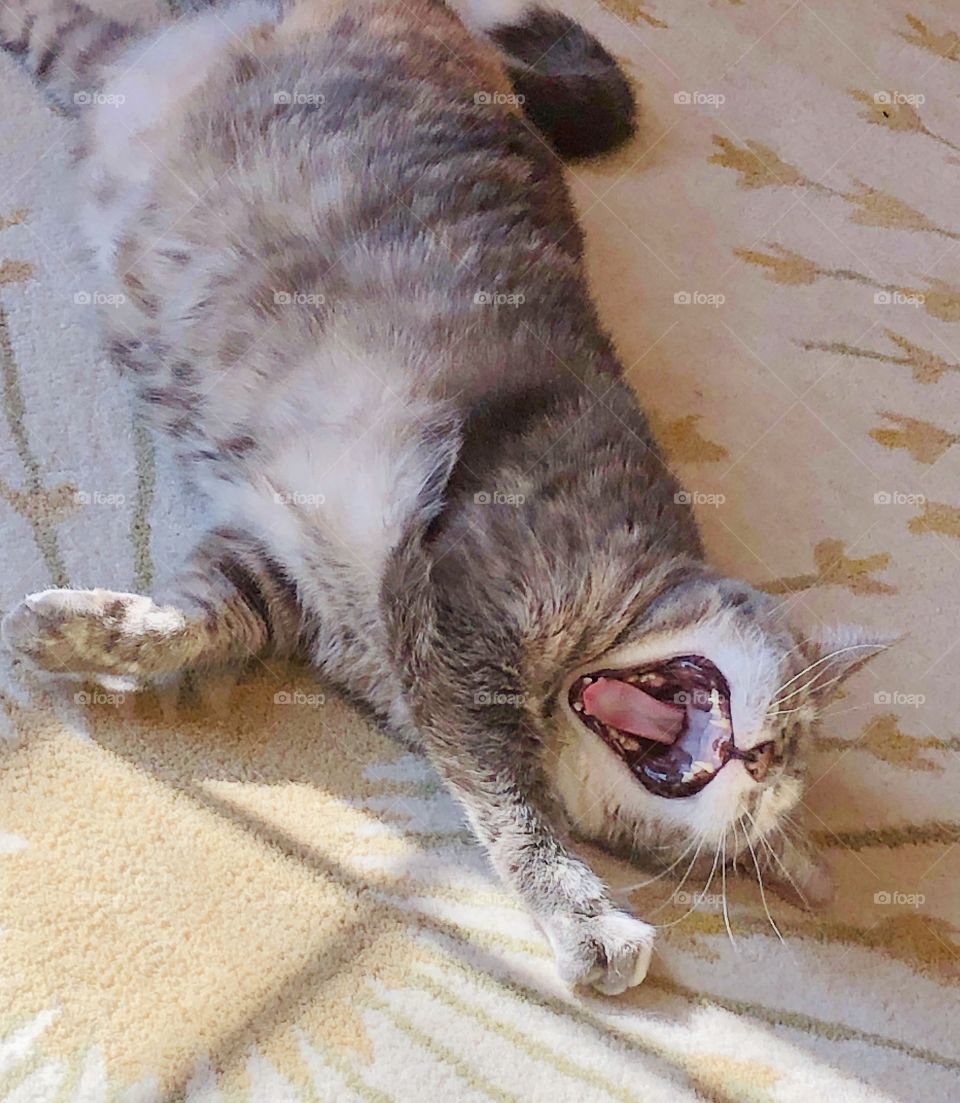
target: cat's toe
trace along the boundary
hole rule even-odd
[[[612,909],[592,917],[575,916],[556,918],[546,924],[547,934],[556,954],[560,975],[571,985],[589,985],[605,995],[618,995],[645,980],[651,959],[655,928],[623,911]]]
[[[50,594],[57,591],[45,591],[26,598],[5,615],[0,623],[0,639],[11,652],[30,657],[42,650],[43,642],[47,634],[45,628],[45,618],[43,614],[44,599]]]

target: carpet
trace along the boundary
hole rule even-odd
[[[655,882],[631,895],[636,910],[662,927],[650,979],[619,1000],[573,996],[558,983],[543,939],[491,876],[459,813],[424,762],[396,747],[304,668],[258,664],[242,675],[139,696],[39,683],[0,655],[0,1098],[9,1103],[107,1103],[370,1100],[733,1101],[944,1101],[960,1096],[957,1018],[959,858],[956,606],[960,587],[960,121],[960,15],[950,2],[871,0],[606,0],[570,5],[626,63],[643,105],[639,137],[618,155],[570,170],[600,308],[669,454],[693,496],[715,562],[783,597],[801,622],[854,621],[908,636],[852,682],[817,738],[806,808],[838,881],[837,901],[823,914],[805,914],[746,880],[727,880],[729,936],[719,886]],[[12,58],[0,56],[0,606],[52,584],[147,590],[176,569],[201,519],[137,420],[98,343],[94,287],[79,256],[67,155],[74,125],[47,105]],[[596,856],[615,886],[638,881],[636,869]]]

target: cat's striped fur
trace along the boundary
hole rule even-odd
[[[171,592],[155,600],[105,591],[49,591],[29,598],[3,622],[7,642],[45,669],[79,675],[147,677],[234,661],[268,649],[302,654],[375,710],[394,731],[424,747],[464,807],[502,876],[525,898],[554,947],[563,976],[617,993],[645,976],[653,928],[613,906],[601,881],[563,842],[566,821],[605,841],[682,848],[692,833],[726,839],[742,804],[767,826],[799,796],[798,739],[813,718],[813,704],[785,726],[766,717],[776,687],[816,653],[780,624],[770,600],[706,568],[690,506],[667,469],[587,294],[577,225],[555,153],[529,120],[539,121],[567,153],[593,148],[576,137],[578,113],[608,146],[632,130],[632,96],[610,57],[579,28],[544,12],[516,11],[513,26],[466,14],[510,55],[508,60],[439,0],[360,0],[342,8],[307,0],[276,7],[250,0],[151,28],[145,23],[104,20],[71,0],[9,0],[0,10],[0,34],[61,102],[82,114],[83,223],[113,302],[105,318],[109,347],[163,436],[210,498],[212,530]],[[778,740],[777,769],[762,787],[740,772],[686,803],[651,797],[585,746],[562,693],[578,667],[658,640],[669,654],[690,634],[728,657],[746,738]]]

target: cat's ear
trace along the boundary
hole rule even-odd
[[[869,629],[853,625],[823,626],[807,636],[805,649],[809,665],[805,679],[807,692],[814,698],[821,702],[833,694],[846,679],[859,670],[874,657],[904,637],[879,633]]]

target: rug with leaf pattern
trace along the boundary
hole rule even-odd
[[[789,602],[800,622],[855,621],[910,635],[852,683],[816,742],[807,813],[838,878],[837,902],[824,914],[804,914],[745,881],[728,881],[729,937],[718,885],[653,884],[632,896],[637,911],[663,927],[649,981],[618,1001],[571,996],[556,980],[544,942],[490,875],[458,812],[423,761],[396,748],[304,669],[258,665],[242,678],[138,697],[39,684],[0,656],[0,1099],[8,1103],[300,1103],[332,1100],[661,1101],[954,1101],[959,1098],[960,714],[960,122],[960,9],[948,0],[607,0],[567,4],[621,57],[636,80],[644,119],[637,139],[618,155],[569,173],[584,222],[597,297],[635,385],[696,502],[714,560]],[[182,496],[99,348],[91,279],[79,256],[67,155],[74,125],[45,104],[14,60],[1,56],[0,81],[0,607],[51,584],[146,590],[175,570],[199,525],[195,505]],[[637,880],[635,870],[604,862],[615,885]]]

